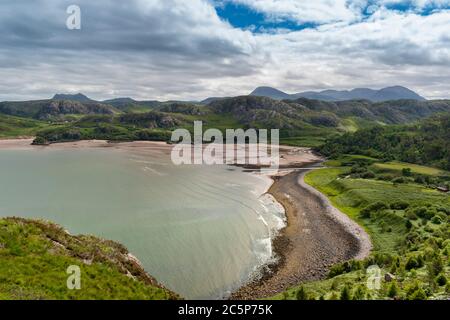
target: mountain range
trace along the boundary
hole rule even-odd
[[[413,91],[407,88],[400,86],[391,86],[393,87],[388,87],[377,90],[366,88],[358,88],[351,90],[341,90],[343,91],[335,90],[313,91],[300,92],[302,93],[289,94],[272,87],[258,87],[249,95],[267,97],[278,100],[295,100],[299,98],[303,98],[326,101],[366,100],[374,102],[380,102],[392,100],[413,100],[424,101],[426,99]]]

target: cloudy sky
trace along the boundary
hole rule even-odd
[[[1,0],[0,8],[0,100],[14,100],[48,98],[57,92],[66,93],[82,92],[95,99],[105,99],[128,96],[138,99],[172,99],[197,100],[212,96],[223,96],[247,94],[257,86],[269,85],[291,93],[315,89],[367,87],[378,88],[393,85],[406,86],[429,98],[450,98],[450,0],[178,0],[77,0]],[[67,30],[67,6],[77,4],[81,9],[81,30]]]

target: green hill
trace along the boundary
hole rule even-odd
[[[28,220],[17,218],[0,218],[0,299],[15,300],[42,300],[63,300],[67,299],[74,300],[113,300],[124,299],[155,300],[178,299],[177,295],[164,288],[154,279],[145,272],[138,261],[128,253],[126,248],[115,242],[101,239],[91,236],[71,236],[62,228],[49,222]],[[81,270],[81,290],[68,290],[67,285],[67,268],[72,265],[79,266]]]
[[[336,157],[345,154],[360,154],[388,160],[395,160],[419,164],[434,166],[448,170],[450,169],[450,114],[443,114],[417,123],[413,125],[376,127],[348,134],[332,139],[318,149],[322,153],[328,156]]]

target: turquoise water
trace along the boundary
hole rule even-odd
[[[138,156],[111,149],[76,149],[70,150],[32,149],[28,150],[0,150],[0,216],[16,216],[47,219],[62,225],[73,234],[91,234],[121,242],[141,261],[148,272],[166,286],[187,298],[222,298],[237,288],[272,256],[270,237],[283,223],[282,209],[269,196],[261,196],[267,186],[267,180],[244,172],[240,169],[223,166],[173,166],[168,156],[158,155]]]

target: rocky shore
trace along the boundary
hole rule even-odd
[[[371,248],[370,238],[359,225],[331,205],[326,197],[304,182],[304,176],[310,170],[297,170],[286,175],[274,177],[275,181],[269,191],[285,208],[288,224],[273,241],[274,251],[278,259],[276,263],[267,267],[260,278],[249,283],[231,295],[230,299],[242,300],[267,298],[275,295],[287,289],[304,282],[323,279],[332,265],[351,259],[362,259],[369,255]],[[314,164],[309,162],[305,167]]]

